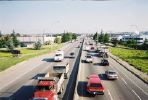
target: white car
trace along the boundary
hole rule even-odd
[[[118,79],[118,76],[116,71],[112,70],[109,70],[105,71],[105,73],[108,79]]]
[[[58,50],[55,55],[54,60],[55,61],[62,61],[64,58],[64,51],[60,50]]]
[[[92,56],[91,55],[87,55],[85,61],[85,62],[90,63],[94,62],[93,61]]]

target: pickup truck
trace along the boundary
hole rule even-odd
[[[65,78],[68,78],[69,66],[69,65],[67,62],[66,64],[53,66],[53,69],[51,73],[51,71],[47,73],[46,73],[44,77],[38,77],[38,82],[36,86],[36,87],[32,100],[58,100],[58,94],[61,94],[64,88],[64,82]]]

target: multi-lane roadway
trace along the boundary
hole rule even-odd
[[[31,99],[34,90],[37,83],[37,77],[44,75],[46,73],[51,70],[52,66],[56,65],[59,62],[54,62],[53,59],[55,52],[48,54],[35,58],[29,60],[15,66],[1,73],[0,74],[0,100],[27,100]],[[80,48],[78,48],[78,45],[80,45],[80,41],[75,41],[77,42],[69,43],[65,43],[63,48],[61,48],[65,53],[65,59],[70,65],[70,73],[71,73],[75,64],[76,59],[78,55]],[[64,84],[65,84],[65,89],[63,93],[59,96],[59,99],[62,99],[64,95],[65,91],[67,87],[66,88],[69,79],[67,80],[66,80]],[[74,52],[75,54],[75,58],[71,59],[69,57],[70,52]]]
[[[108,66],[100,66],[101,58],[94,55],[93,56],[93,63],[85,63],[84,61],[86,56],[88,52],[84,50],[87,45],[83,43],[82,49],[77,46],[81,44],[80,41],[78,41],[71,43],[66,43],[62,49],[64,50],[65,54],[65,59],[70,65],[70,74],[69,79],[67,79],[64,83],[65,87],[64,92],[60,95],[59,96],[59,100],[73,100],[71,99],[78,100],[147,100],[148,98],[148,86],[134,75],[128,71],[114,60],[109,57],[109,61],[110,65]],[[54,62],[53,59],[55,52],[52,52],[52,53],[40,56],[29,60],[19,64],[5,71],[0,73],[0,100],[28,100],[32,97],[35,86],[37,83],[37,77],[44,75],[46,73],[51,70],[52,66],[56,65],[59,62]],[[87,77],[92,74],[97,74],[100,78],[105,89],[105,94],[103,95],[90,95],[86,90],[86,85],[88,80]],[[106,78],[105,71],[108,69],[112,69],[116,70],[119,78],[116,80],[109,80]],[[74,52],[75,54],[75,58],[70,60],[69,56],[70,52]],[[85,41],[83,42],[93,41],[90,39],[85,39]],[[74,97],[73,99],[73,95],[74,93]],[[90,52],[93,53],[95,52]],[[77,73],[78,70],[78,75]]]
[[[83,49],[81,58],[81,62],[79,67],[79,71],[77,80],[77,84],[75,98],[73,99],[78,100],[147,100],[148,98],[148,85],[144,83],[139,79],[128,71],[114,60],[110,58],[109,59],[110,66],[100,66],[101,58],[94,55],[93,58],[93,63],[84,63],[85,57],[87,55],[88,51],[85,51],[85,47],[89,45],[83,45]],[[99,95],[93,96],[95,95],[90,95],[86,90],[87,81],[88,81],[87,77],[92,74],[97,74],[100,78],[105,89],[105,94],[103,95]],[[109,80],[106,78],[105,71],[108,69],[112,69],[116,70],[119,78],[116,80]],[[84,41],[87,42],[89,41]]]

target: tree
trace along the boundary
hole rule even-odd
[[[6,40],[5,42],[4,37],[0,37],[0,48],[4,48],[5,46],[5,44]]]
[[[5,46],[9,51],[14,50],[14,46],[13,41],[11,37],[6,37],[9,39],[5,42]]]
[[[19,40],[17,40],[17,35],[13,29],[13,32],[11,34],[12,39],[15,47],[18,47],[20,44]]]
[[[62,42],[61,37],[57,36],[54,41],[56,43],[60,44]]]
[[[2,32],[0,30],[0,37],[2,37]]]
[[[114,46],[115,47],[116,47],[119,41],[117,39],[113,39],[112,42],[112,43]]]
[[[77,37],[77,36],[74,32],[72,35],[72,39],[75,39],[76,41]]]
[[[133,39],[131,39],[126,42],[126,46],[134,48],[135,46],[135,49],[137,44],[136,41]]]
[[[72,39],[72,33],[64,33],[62,36],[62,42],[65,42],[73,40]]]
[[[105,43],[109,43],[109,35],[106,33],[103,38],[104,38],[103,41]]]
[[[148,40],[146,39],[145,39],[143,45],[142,43],[141,47],[143,50],[148,50]]]
[[[103,42],[104,40],[104,34],[100,34],[99,37],[99,42]]]
[[[37,41],[34,45],[34,49],[36,50],[40,50],[42,46],[41,41]]]

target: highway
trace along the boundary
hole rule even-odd
[[[15,67],[10,70],[3,73],[1,73],[0,78],[0,100],[28,100],[32,97],[34,89],[35,89],[35,85],[37,84],[37,77],[44,75],[50,70],[52,66],[57,64],[59,62],[54,62],[53,59],[55,52],[48,54],[35,58],[32,59],[23,63],[21,67],[19,66],[21,68],[15,68]],[[78,46],[80,43],[80,41],[78,41],[71,43],[67,43],[62,49],[64,50],[65,54],[65,59],[70,65],[70,73],[72,72],[73,66],[75,63],[75,61],[79,52],[79,50]],[[59,99],[62,99],[64,95],[66,89],[66,85],[67,85],[69,79],[67,79],[64,84],[65,84],[65,89],[63,93],[59,96]],[[68,58],[70,52],[73,52],[71,51],[75,52],[75,58]]]
[[[101,57],[96,57],[94,51],[90,53],[94,53],[93,58],[93,63],[86,63],[84,62],[86,54],[89,52],[85,51],[85,47],[88,46],[84,43],[81,54],[81,48],[76,47],[80,44],[80,40],[72,43],[66,43],[62,49],[64,50],[65,54],[65,61],[69,62],[70,66],[70,75],[68,79],[64,82],[64,86],[65,88],[62,94],[60,95],[59,96],[59,100],[72,100],[74,94],[74,100],[147,100],[148,96],[148,88],[147,84],[146,84],[134,75],[128,71],[122,66],[114,60],[113,59],[109,57],[109,61],[110,65],[108,66],[102,66],[100,65],[101,59]],[[52,66],[53,66],[59,63],[58,62],[54,62],[53,59],[55,52],[51,52],[53,53],[43,55],[29,60],[22,63],[15,67],[13,67],[8,70],[1,73],[0,74],[0,100],[28,100],[32,97],[35,87],[37,83],[37,77],[44,75],[49,71],[50,71]],[[90,94],[86,92],[86,85],[88,80],[87,77],[92,74],[97,74],[100,78],[105,89],[105,94],[103,95],[97,95],[95,96]],[[109,80],[106,78],[105,71],[108,69],[113,69],[117,71],[118,73],[119,78],[116,80]],[[69,53],[71,52],[75,52],[75,58],[69,58]],[[93,40],[87,39],[83,42],[89,41]],[[77,70],[78,68],[78,74],[77,79],[76,81]],[[75,86],[75,82],[77,82],[76,87]],[[74,88],[75,88],[75,92],[74,93]]]
[[[84,45],[83,48],[81,59],[81,63],[80,63],[78,76],[77,81],[77,85],[75,89],[76,92],[75,97],[74,99],[77,100],[147,100],[148,98],[148,88],[147,84],[146,84],[131,73],[124,68],[124,67],[119,64],[114,60],[110,58],[109,59],[110,66],[102,66],[100,65],[101,59],[100,57],[94,56],[93,57],[93,63],[84,63],[85,57],[86,56],[88,52],[86,51],[85,50],[86,45]],[[103,95],[95,95],[97,96],[91,95],[87,92],[86,91],[86,87],[88,79],[87,78],[87,77],[92,74],[98,74],[98,75],[100,78],[105,89],[105,94]],[[113,69],[117,71],[118,75],[119,78],[116,80],[109,80],[106,78],[105,71],[108,69]]]

